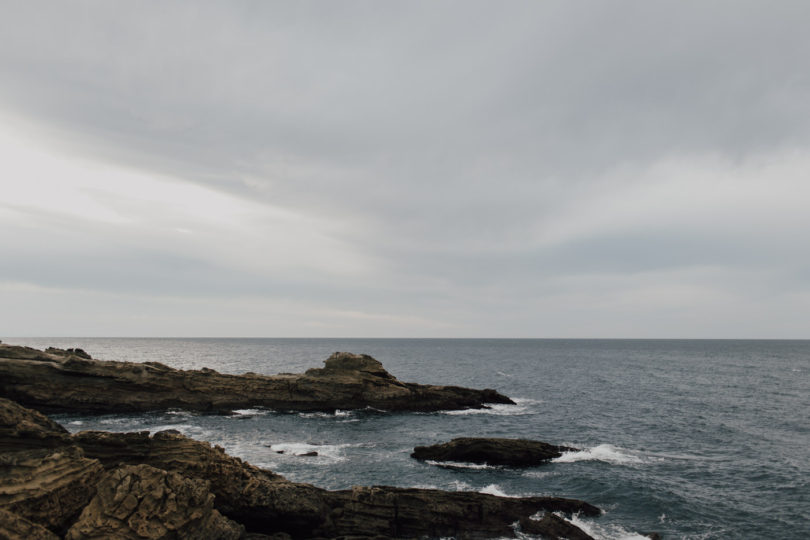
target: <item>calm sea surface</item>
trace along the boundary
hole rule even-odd
[[[208,367],[227,373],[253,371],[261,373],[296,372],[319,366],[331,352],[346,351],[371,354],[402,381],[494,388],[516,400],[516,406],[497,406],[489,410],[423,414],[370,411],[305,414],[289,414],[247,409],[234,416],[206,416],[179,412],[96,416],[61,415],[54,417],[71,431],[94,429],[121,431],[176,429],[189,436],[219,444],[230,453],[299,481],[332,489],[373,484],[479,491],[510,496],[553,495],[584,499],[605,509],[605,516],[574,521],[599,539],[637,538],[639,532],[658,531],[668,538],[810,538],[810,341],[556,340],[172,339],[9,338],[5,342],[38,347],[81,347],[98,359],[159,362],[185,369]],[[415,461],[408,456],[414,446],[442,442],[458,436],[486,436],[530,438],[584,449],[541,467],[520,470],[480,466],[446,467]],[[319,457],[295,457],[313,449]]]

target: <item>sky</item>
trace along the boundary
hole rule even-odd
[[[0,336],[81,336],[600,338],[810,338],[810,3],[799,1],[542,2],[418,1],[45,2],[0,1]]]

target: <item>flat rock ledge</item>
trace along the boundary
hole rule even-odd
[[[492,389],[479,390],[453,386],[425,385],[401,382],[385,370],[380,362],[369,356],[342,352],[330,355],[323,368],[310,369],[302,374],[259,375],[251,373],[240,375],[221,374],[212,369],[178,370],[156,362],[135,363],[97,360],[81,349],[49,349],[41,351],[32,348],[0,344],[0,396],[44,412],[118,413],[168,409],[172,408],[217,413],[244,408],[263,407],[281,411],[326,411],[374,408],[390,411],[417,411],[424,412],[486,407],[490,404],[513,404],[512,400]]]
[[[548,532],[540,521],[530,523],[525,519],[542,514],[598,516],[601,510],[583,501],[553,497],[508,498],[473,492],[459,492],[379,486],[330,491],[295,482],[226,454],[222,448],[190,439],[174,431],[129,433],[83,432],[72,435],[37,412],[0,397],[0,537],[80,540],[109,538],[132,539],[207,539],[238,540],[318,538],[390,539],[455,537],[460,540],[517,536],[516,523],[523,521],[534,533],[555,539],[554,531],[571,523],[550,517]],[[61,471],[68,477],[58,482]],[[47,463],[38,469],[37,462]]]
[[[454,438],[449,442],[428,446],[417,446],[411,455],[414,459],[447,462],[461,462],[504,466],[527,467],[540,465],[561,456],[563,452],[577,451],[577,449],[563,446],[553,445],[545,442],[520,439],[496,438],[465,438]]]

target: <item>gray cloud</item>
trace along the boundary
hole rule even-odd
[[[196,184],[269,208],[283,208],[322,222],[316,236],[333,247],[328,256],[307,258],[284,246],[297,265],[276,268],[270,255],[278,241],[242,240],[245,249],[232,248],[240,239],[222,232],[190,247],[173,238],[69,221],[35,233],[21,223],[0,244],[15,255],[0,267],[6,282],[125,294],[247,296],[311,304],[326,309],[399,314],[454,324],[436,331],[466,335],[583,335],[583,328],[600,335],[694,335],[706,324],[649,315],[690,308],[651,292],[681,284],[714,291],[739,284],[720,299],[696,293],[691,310],[734,317],[736,310],[775,279],[800,299],[807,295],[810,258],[795,248],[807,220],[795,200],[810,195],[799,179],[810,134],[809,7],[803,2],[614,3],[524,2],[280,3],[262,2],[138,4],[17,2],[7,3],[0,23],[0,110],[59,152]],[[611,305],[621,312],[614,293],[633,290],[659,300],[608,322]],[[346,261],[368,260],[368,271],[337,275],[326,271],[343,248]],[[585,325],[559,311],[586,309],[585,289],[595,308]],[[427,335],[427,327],[397,328],[394,322],[369,332]],[[278,236],[279,223],[260,221],[256,224]],[[363,335],[368,323],[358,322],[350,332]],[[54,240],[55,229],[71,232],[62,242]],[[723,269],[696,277],[695,269]],[[250,263],[251,253],[263,253],[261,262]],[[734,333],[731,321],[717,332]],[[82,244],[82,258],[69,254]],[[546,321],[548,333],[531,321]],[[779,334],[775,325],[762,334]]]

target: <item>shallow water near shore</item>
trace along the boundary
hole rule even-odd
[[[260,409],[243,409],[230,416],[210,416],[180,411],[95,416],[61,415],[53,417],[72,432],[93,429],[125,431],[176,429],[191,437],[221,445],[229,453],[294,480],[333,489],[372,484],[478,491],[509,496],[550,495],[583,499],[606,510],[601,518],[575,518],[575,522],[599,539],[638,538],[638,533],[656,531],[668,538],[804,538],[810,530],[810,341],[662,340],[490,340],[238,339],[6,338],[7,343],[38,347],[81,347],[98,359],[161,362],[180,369],[208,367],[227,373],[259,373],[300,372],[320,365],[331,352],[342,351],[371,354],[401,381],[493,388],[515,399],[517,405],[498,405],[488,410],[450,411],[425,414],[368,410],[327,413],[283,413]],[[458,436],[521,437],[581,448],[539,468],[515,469],[468,464],[447,465],[413,460],[409,456],[414,446],[443,442]]]

